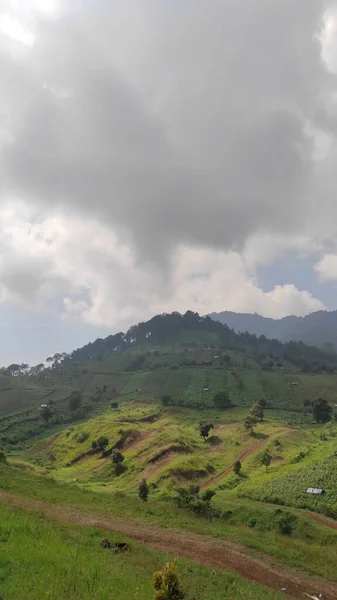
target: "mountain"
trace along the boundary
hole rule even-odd
[[[263,317],[257,314],[252,314],[236,313],[228,311],[217,313],[211,313],[211,318],[224,324],[238,332],[247,332],[259,336],[263,335],[269,338],[275,338],[282,342],[301,341],[307,344],[322,347],[326,344],[331,344],[337,351],[337,311],[319,311],[308,315],[304,317],[288,316],[281,319],[275,319]]]
[[[219,319],[203,316],[188,310],[183,316],[177,312],[167,314],[157,315],[150,320],[131,327],[126,333],[118,333],[96,341],[76,350],[69,355],[62,355],[56,366],[82,363],[86,361],[100,360],[109,355],[122,352],[128,349],[148,349],[157,345],[184,344],[188,346],[214,347],[223,350],[229,350],[243,353],[248,358],[252,358],[262,367],[266,367],[271,360],[286,360],[298,369],[306,371],[317,370],[326,371],[333,367],[337,368],[337,356],[329,351],[305,344],[301,341],[295,342],[290,334],[288,342],[281,343],[276,337],[269,334],[270,340],[264,332],[258,336],[253,331],[249,332],[246,326],[241,328],[242,333],[237,333],[232,323],[228,324],[221,323]],[[237,315],[244,317],[251,317],[264,320],[256,315]],[[288,319],[296,319],[295,316]]]

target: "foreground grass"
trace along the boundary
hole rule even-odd
[[[106,536],[114,543],[121,540],[119,537],[96,529],[68,526],[22,511],[0,507],[0,581],[2,598],[6,600],[59,600],[63,598],[70,600],[111,600],[116,597],[120,600],[148,600],[153,597],[151,578],[153,572],[161,568],[170,557],[162,553],[150,551],[142,545],[131,542],[131,553],[119,554],[100,548],[100,540]],[[281,595],[256,585],[250,584],[232,573],[224,573],[179,560],[179,567],[188,597],[205,600],[228,600],[235,598],[249,600],[279,600]]]
[[[275,508],[241,500],[242,510],[233,514],[230,520],[217,519],[213,522],[195,517],[169,503],[150,502],[146,504],[122,494],[108,494],[85,491],[74,485],[61,485],[47,478],[25,473],[5,465],[0,465],[0,488],[13,493],[45,501],[52,504],[101,511],[107,514],[122,516],[159,525],[163,527],[188,531],[239,542],[256,551],[263,552],[290,566],[298,568],[310,574],[314,574],[333,581],[337,580],[336,566],[337,560],[337,534],[303,519],[299,518],[298,525],[291,536],[282,535],[273,530],[268,529],[268,524],[272,519]],[[251,517],[257,517],[257,525],[253,530],[247,525]],[[228,504],[227,508],[235,511],[235,505]]]

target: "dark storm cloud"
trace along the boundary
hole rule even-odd
[[[13,59],[2,56],[2,106],[6,107],[4,125],[12,141],[3,147],[2,160],[6,190],[46,206],[69,206],[72,211],[88,211],[131,237],[141,258],[163,261],[177,243],[204,245],[226,249],[240,247],[250,235],[260,232],[294,233],[312,217],[311,189],[314,175],[312,127],[329,125],[323,102],[332,87],[331,77],[323,66],[318,38],[326,3],[322,0],[219,0],[183,2],[168,11],[163,2],[125,3],[118,8],[109,0],[96,3],[86,3],[86,11],[66,11],[56,21],[41,23],[35,46],[13,71]]]

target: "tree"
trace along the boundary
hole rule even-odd
[[[4,464],[8,464],[7,459],[5,454],[1,449],[0,452],[0,463]]]
[[[216,394],[213,399],[214,407],[220,410],[224,410],[230,407],[231,405],[231,401],[229,396],[227,392],[223,391]]]
[[[149,492],[149,487],[148,487],[146,479],[143,479],[140,484],[139,487],[139,494],[138,494],[140,499],[145,502],[148,500]]]
[[[42,406],[40,410],[41,411],[41,415],[43,419],[47,424],[51,418],[53,415],[53,411],[50,405],[44,405],[46,406]]]
[[[242,465],[240,461],[238,460],[234,463],[233,468],[233,472],[237,475],[239,475],[241,471]]]
[[[250,411],[250,415],[257,420],[259,420],[263,421],[264,415],[263,409],[261,405],[259,403],[255,403],[257,404],[254,404]]]
[[[313,413],[316,423],[325,423],[330,421],[332,417],[332,409],[326,400],[321,397],[314,401],[312,405],[313,409]]]
[[[214,429],[214,425],[212,423],[208,423],[204,421],[200,421],[199,424],[199,428],[200,436],[203,437],[204,441],[206,442],[207,437],[208,438],[210,430],[213,429]]]
[[[107,446],[109,442],[109,440],[107,437],[103,436],[102,436],[97,439],[99,440],[94,440],[92,443],[92,448],[94,451],[103,452]]]
[[[170,405],[172,402],[171,396],[169,395],[164,395],[161,397],[161,401],[164,406]]]
[[[167,563],[162,571],[159,571],[153,574],[152,580],[155,591],[154,600],[183,600],[187,597],[180,580],[176,562],[175,560],[171,563]]]
[[[256,418],[251,415],[247,415],[244,419],[244,428],[251,433],[253,433],[253,430],[256,424],[257,423]]]
[[[260,463],[266,467],[266,471],[270,465],[272,461],[272,457],[270,453],[269,453],[267,449],[265,452],[263,452],[260,458]]]
[[[69,400],[68,406],[70,411],[73,412],[79,409],[81,405],[82,401],[82,393],[78,390],[73,390],[70,395]]]
[[[258,403],[262,408],[262,409],[266,408],[267,405],[267,401],[263,398],[261,399],[260,399]]]
[[[125,470],[124,465],[122,464],[125,458],[121,452],[116,447],[112,452],[112,461],[115,466],[115,473],[117,476],[122,474]]]
[[[112,460],[114,464],[121,464],[124,460],[125,457],[123,455],[116,447],[112,452]]]

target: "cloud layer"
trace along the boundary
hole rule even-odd
[[[0,67],[3,85],[0,103],[0,198],[1,220],[0,297],[59,311],[68,318],[81,318],[85,322],[124,325],[162,310],[195,308],[201,312],[225,309],[255,311],[272,316],[303,314],[324,307],[321,302],[293,285],[279,286],[268,292],[261,291],[256,275],[258,266],[272,261],[285,251],[325,253],[336,237],[336,106],[334,4],[319,0],[200,0],[164,3],[160,0],[113,2],[106,0],[65,3],[50,2],[43,12],[39,0],[17,3],[18,10],[5,0],[0,31]],[[27,29],[19,34],[14,22]]]

